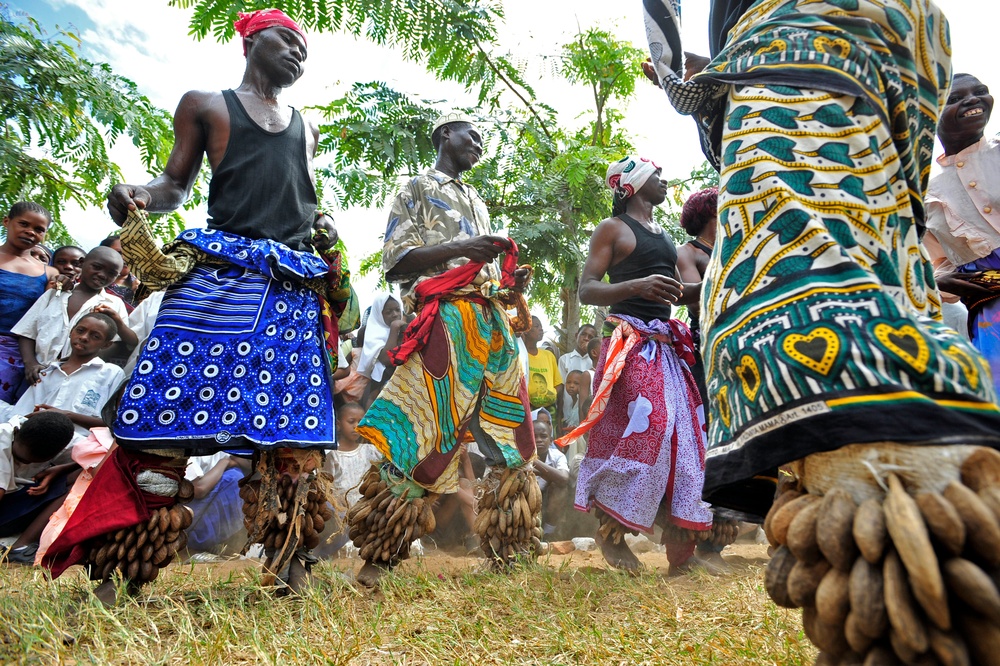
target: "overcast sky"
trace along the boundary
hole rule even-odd
[[[216,90],[239,86],[245,63],[237,40],[222,45],[210,39],[200,42],[187,35],[191,11],[171,7],[163,0],[11,0],[11,9],[33,15],[49,30],[69,26],[81,36],[84,57],[109,63],[115,72],[134,81],[157,106],[173,111],[182,94],[191,89]],[[563,125],[579,125],[578,115],[587,110],[590,101],[588,89],[570,85],[554,76],[553,55],[582,28],[598,25],[645,49],[645,36],[639,0],[617,3],[593,0],[508,0],[505,4],[506,21],[501,30],[501,47],[528,64],[526,73],[540,99],[558,109]],[[297,108],[333,100],[355,81],[382,80],[397,89],[428,100],[441,100],[441,107],[472,105],[460,86],[435,81],[420,65],[404,61],[398,51],[339,35],[309,34],[309,58],[303,78],[285,94],[287,102]],[[642,85],[625,109],[627,125],[639,153],[662,164],[666,177],[683,176],[703,161],[692,119],[674,114],[662,92],[652,85]],[[951,23],[955,71],[971,71],[992,87],[1000,86],[992,42],[998,38],[984,14],[995,14],[992,4],[961,0],[939,0]],[[385,211],[350,210],[336,213],[338,228],[354,261],[379,247]],[[64,218],[70,231],[84,247],[92,247],[115,228],[104,210],[69,210]],[[684,49],[707,54],[707,0],[684,3]],[[131,143],[121,140],[112,153],[131,183],[149,180]],[[204,225],[204,210],[185,213],[189,226]],[[995,120],[989,131],[998,132]]]

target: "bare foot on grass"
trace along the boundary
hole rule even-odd
[[[297,557],[293,557],[291,562],[288,563],[288,581],[287,594],[291,594],[298,595],[312,583],[312,576],[311,567]]]
[[[670,564],[668,573],[668,577],[678,576],[697,571],[702,571],[714,576],[719,576],[729,572],[729,567],[720,554],[714,553],[722,562],[722,566],[708,559],[704,559],[697,555],[693,555],[683,563],[678,565]]]
[[[382,575],[391,569],[389,566],[365,560],[364,564],[357,574],[356,579],[358,583],[365,587],[372,588],[376,587]]]
[[[596,540],[607,563],[614,568],[619,569],[631,574],[638,574],[642,569],[642,564],[628,546],[624,538],[616,544],[610,539],[604,539],[598,533]]]
[[[704,566],[710,573],[719,574],[730,572],[731,567],[722,556],[720,552],[714,551],[696,551],[696,555],[692,557],[700,566]],[[715,571],[711,571],[714,566]]]
[[[94,590],[94,594],[106,608],[113,607],[117,601],[117,589],[114,580],[110,579],[104,581]]]

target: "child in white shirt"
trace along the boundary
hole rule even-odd
[[[0,402],[0,418],[50,411],[65,414],[74,424],[78,437],[88,437],[89,428],[105,426],[100,416],[102,408],[124,378],[121,368],[105,362],[96,355],[111,344],[117,332],[116,324],[107,314],[87,313],[80,319],[70,333],[69,339],[71,351],[67,359],[52,363],[40,372],[40,380],[29,388],[14,406]]]
[[[61,503],[68,491],[72,475],[80,468],[74,463],[56,464],[73,435],[73,425],[65,415],[57,413],[40,413],[29,418],[16,417],[0,425],[0,536],[20,535],[6,554],[11,562],[32,564],[39,537],[50,515]]]
[[[327,451],[325,468],[334,478],[335,496],[332,500],[336,513],[337,520],[327,521],[327,527],[321,535],[321,545],[314,551],[317,557],[331,557],[349,542],[345,518],[347,509],[354,505],[360,498],[358,487],[362,478],[373,463],[382,459],[382,454],[371,444],[361,439],[355,428],[365,413],[365,409],[358,403],[347,403],[337,409],[336,431],[338,450]]]
[[[104,289],[115,281],[122,268],[122,258],[110,248],[98,247],[88,253],[81,265],[80,282],[70,291],[49,288],[10,330],[19,337],[19,345],[25,368],[25,377],[29,384],[37,382],[42,371],[51,364],[70,353],[69,333],[85,314],[95,311],[105,313],[113,320],[125,344],[135,346],[134,336],[125,324],[128,314],[123,301]]]

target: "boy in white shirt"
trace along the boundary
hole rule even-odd
[[[122,368],[106,363],[96,355],[110,345],[117,333],[117,325],[108,315],[90,312],[82,316],[69,334],[70,352],[68,359],[52,363],[39,373],[40,380],[29,387],[14,406],[0,403],[0,418],[46,411],[65,414],[73,423],[78,436],[87,437],[89,428],[105,426],[100,416],[102,408],[124,378]]]
[[[111,318],[123,340],[129,346],[135,346],[135,337],[125,323],[128,315],[124,302],[104,288],[113,283],[122,269],[122,258],[111,248],[99,247],[92,250],[82,261],[80,280],[71,291],[50,288],[40,297],[11,330],[18,337],[27,382],[32,384],[38,381],[41,372],[52,363],[69,354],[69,333],[84,315],[94,311],[102,312]]]
[[[337,512],[337,521],[332,520],[327,523],[329,527],[321,537],[321,544],[314,552],[319,557],[331,557],[349,541],[344,520],[346,510],[355,504],[360,498],[358,487],[362,478],[373,463],[382,459],[382,455],[373,445],[362,439],[355,429],[365,413],[365,409],[358,403],[347,403],[337,409],[336,431],[338,449],[327,451],[325,468],[334,477],[335,497],[334,505]],[[331,540],[327,537],[337,528],[342,530]]]
[[[57,413],[39,413],[28,418],[18,417],[0,425],[0,537],[22,533],[6,554],[11,562],[32,564],[40,534],[49,516],[61,503],[69,488],[71,473],[79,468],[73,463],[55,464],[74,434],[73,425],[65,415]]]

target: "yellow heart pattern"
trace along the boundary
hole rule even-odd
[[[958,347],[949,347],[944,354],[953,359],[962,369],[968,382],[973,389],[978,389],[980,379],[977,364],[966,352]]]
[[[731,421],[731,416],[730,407],[728,401],[728,386],[722,386],[717,392],[719,413],[722,421],[727,428],[730,427]]]
[[[752,402],[755,400],[761,384],[761,375],[756,361],[751,356],[743,356],[740,360],[740,364],[736,368],[736,374],[740,378],[744,395]]]
[[[787,44],[782,40],[775,40],[766,47],[761,48],[756,51],[754,55],[757,56],[763,55],[769,53],[781,53],[787,51]]]
[[[837,57],[846,58],[850,55],[851,45],[847,40],[840,38],[832,39],[825,37],[819,37],[814,40],[813,44],[817,51],[821,53],[828,53]]]
[[[795,333],[787,335],[782,343],[782,349],[790,358],[804,366],[824,376],[828,375],[836,360],[840,349],[840,340],[835,332],[827,328],[818,328],[806,335]]]
[[[874,333],[878,341],[887,349],[920,373],[925,373],[930,359],[930,350],[918,331],[912,325],[903,325],[898,329],[886,323],[879,323],[874,328]]]

